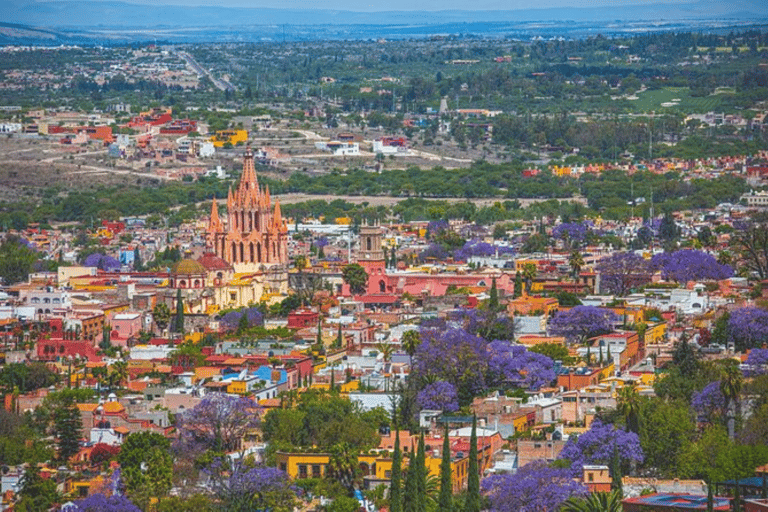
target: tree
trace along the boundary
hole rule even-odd
[[[593,492],[584,497],[572,497],[564,502],[561,512],[620,512],[623,510],[622,505],[622,496],[621,492],[615,490],[610,492]]]
[[[73,512],[141,512],[141,509],[138,507],[125,496],[118,494],[114,494],[108,497],[101,493],[97,493],[89,496],[87,498],[75,502],[76,507]]]
[[[514,290],[514,298],[518,298],[522,296],[523,289],[522,276],[520,272],[519,271],[515,273]]]
[[[158,302],[152,310],[152,317],[155,321],[155,324],[159,327],[161,331],[164,331],[171,319],[171,311],[167,304],[163,302]]]
[[[8,235],[0,246],[0,276],[6,285],[10,285],[27,280],[28,275],[32,270],[34,264],[37,260],[37,256],[29,243],[15,235]]]
[[[182,297],[181,290],[177,290],[175,316],[173,324],[173,332],[184,334],[184,302]]]
[[[636,434],[640,433],[639,419],[640,415],[641,399],[636,387],[630,385],[626,385],[618,391],[617,402],[617,409],[624,419],[627,430]]]
[[[440,487],[438,503],[438,509],[442,512],[452,512],[453,508],[453,496],[451,470],[451,453],[448,426],[444,431],[444,437],[440,470]]]
[[[586,494],[586,489],[572,478],[570,473],[567,469],[548,466],[544,460],[531,462],[520,468],[515,475],[492,475],[483,480],[482,489],[490,504],[490,509],[494,512],[517,512],[524,511],[557,512],[562,504],[571,497]]]
[[[414,462],[414,473],[416,481],[416,500],[417,510],[426,510],[427,502],[427,475],[425,449],[424,433],[421,432],[417,449],[417,453]]]
[[[575,280],[578,277],[581,270],[585,263],[582,253],[578,250],[573,250],[569,256],[569,265],[571,269],[572,275]]]
[[[768,332],[768,311],[761,308],[753,307],[743,307],[732,311],[728,320],[728,328],[729,342],[734,343],[736,350],[743,351],[761,346],[765,338],[765,333]]]
[[[733,274],[733,269],[728,265],[722,265],[711,255],[698,250],[684,249],[669,253],[661,253],[654,256],[651,261],[651,267],[660,270],[664,279],[673,280],[679,283],[686,283],[690,281],[705,280],[720,280],[730,278]]]
[[[166,495],[171,487],[172,470],[173,462],[170,452],[170,441],[160,434],[148,431],[131,433],[123,443],[118,459],[129,496],[136,496],[138,501],[147,501],[153,497],[160,497]]]
[[[616,316],[611,310],[603,309],[593,306],[578,306],[566,311],[558,311],[549,323],[549,333],[558,336],[564,336],[569,343],[584,343],[588,339],[595,336],[611,332],[616,321]]]
[[[351,293],[359,295],[365,293],[367,289],[368,275],[364,268],[358,264],[349,264],[344,267],[342,271],[342,276],[344,281],[350,288]]]
[[[756,214],[750,221],[739,223],[735,225],[737,229],[734,234],[733,241],[735,246],[740,254],[742,263],[747,269],[757,274],[761,280],[768,278],[768,217],[764,214]]]
[[[234,512],[250,512],[256,510],[272,510],[276,512],[286,512],[294,510],[296,503],[296,496],[287,473],[273,467],[251,466],[239,460],[233,462],[227,457],[215,459],[207,471],[210,476],[211,487],[214,494],[219,501],[217,510],[224,510]]]
[[[410,329],[412,330],[405,331],[402,337],[401,344],[406,353],[412,358],[415,354],[422,341],[420,334],[418,329]]]
[[[143,265],[139,248],[137,246],[134,250],[134,258],[133,267],[135,271],[142,271],[143,269]]]
[[[496,279],[495,276],[492,280],[492,285],[489,294],[489,300],[488,307],[491,312],[497,312],[499,309],[499,299]]]
[[[482,506],[480,491],[480,472],[478,464],[477,431],[477,418],[474,414],[470,440],[467,492],[463,512],[480,512]]]
[[[392,463],[389,496],[389,508],[390,512],[402,512],[401,470],[400,432],[399,427],[396,427],[395,434],[395,442]]]
[[[42,512],[47,511],[60,499],[56,489],[56,484],[52,479],[44,478],[40,475],[40,469],[35,465],[30,465],[25,471],[20,483],[19,500],[16,504],[14,510],[18,510],[24,512]]]
[[[439,381],[429,384],[420,391],[417,396],[417,402],[422,409],[433,410],[438,410],[446,412],[456,412],[459,408],[458,397],[456,387],[450,383],[445,381]]]
[[[193,408],[177,416],[178,443],[177,448],[184,452],[197,453],[207,450],[212,450],[216,452],[231,452],[241,448],[241,442],[248,433],[257,429],[260,425],[258,404],[250,398],[217,393],[207,395]]]
[[[326,478],[338,483],[347,490],[350,496],[353,493],[357,486],[360,473],[358,462],[357,450],[346,443],[342,442],[333,445],[329,451],[329,462],[327,468]]]
[[[743,377],[738,364],[735,360],[730,359],[722,362],[722,376],[720,382],[720,390],[724,399],[729,439],[733,442],[735,435],[735,427],[736,417],[740,415],[740,396],[743,385]]]
[[[73,399],[68,399],[61,404],[54,412],[54,434],[58,441],[58,456],[61,461],[66,462],[71,457],[79,452],[82,424],[80,413]]]
[[[608,256],[601,259],[596,266],[596,269],[600,275],[601,281],[601,285],[609,292],[619,296],[625,296],[634,288],[650,281],[651,274],[648,263],[645,259],[633,252],[616,252]]]
[[[603,424],[599,419],[595,419],[591,425],[589,430],[576,439],[570,438],[557,458],[567,460],[571,463],[571,473],[574,478],[582,475],[584,465],[600,464],[609,465],[613,456],[619,456],[622,466],[635,462],[642,462],[644,458],[638,435],[634,433],[621,430],[610,424]]]

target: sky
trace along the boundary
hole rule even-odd
[[[680,4],[689,3],[693,0],[535,0],[474,0],[470,2],[463,0],[387,0],[383,1],[361,0],[200,0],[119,0],[129,3],[140,4],[167,5],[249,7],[312,9],[331,9],[359,11],[423,10],[427,11],[444,10],[506,10],[573,7],[588,7],[635,5],[662,3],[669,4]],[[18,5],[33,4],[39,0],[0,0],[0,2],[10,2]],[[95,0],[105,2],[110,0]]]

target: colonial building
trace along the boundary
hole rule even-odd
[[[288,262],[287,243],[287,226],[282,217],[279,201],[272,207],[269,188],[261,189],[256,178],[253,155],[250,148],[246,152],[241,180],[236,191],[230,190],[227,200],[227,211],[228,221],[226,229],[222,220],[219,216],[217,202],[213,201],[207,239],[215,254],[233,266],[236,273],[254,273],[276,265],[284,265]]]

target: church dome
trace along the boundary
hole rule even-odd
[[[203,267],[209,271],[214,271],[229,270],[232,268],[231,265],[221,258],[212,253],[205,253],[198,261]]]
[[[190,258],[185,258],[174,264],[170,271],[171,275],[189,275],[206,274],[207,270],[202,264],[195,260]]]

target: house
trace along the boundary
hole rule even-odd
[[[586,486],[590,493],[597,492],[610,492],[612,481],[608,467],[604,465],[583,465],[582,483]]]
[[[624,512],[681,512],[693,510],[707,510],[707,495],[701,495],[680,494],[664,493],[656,493],[643,496],[628,498],[622,501]],[[714,502],[713,510],[718,511],[726,511],[731,510],[731,498],[715,497]]]

